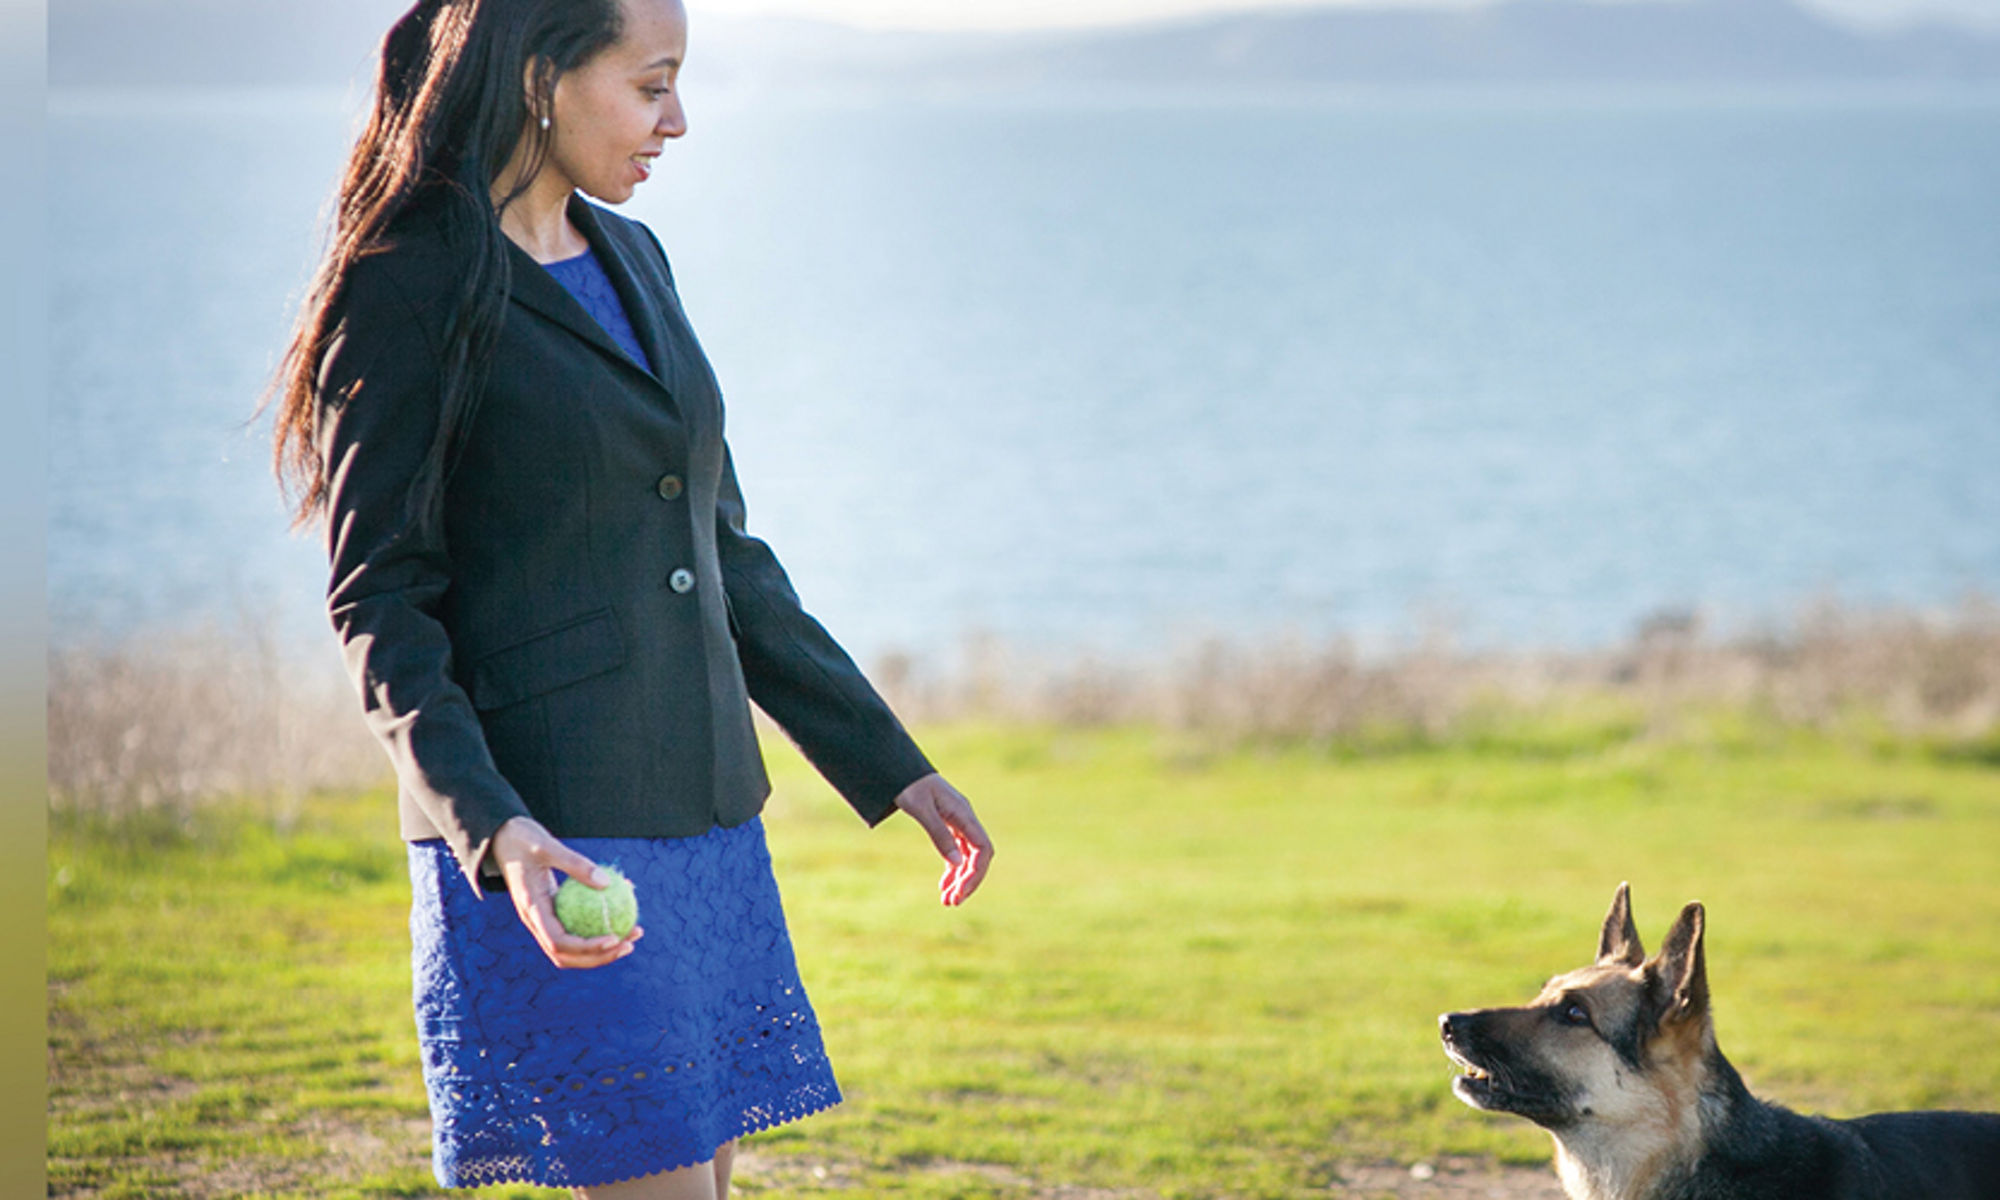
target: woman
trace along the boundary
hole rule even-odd
[[[803,610],[769,548],[747,534],[714,379],[681,310],[665,256],[649,230],[586,201],[624,202],[685,125],[676,86],[687,40],[680,0],[423,0],[385,38],[376,106],[341,183],[334,232],[278,379],[277,458],[302,520],[327,520],[330,614],[369,721],[397,768],[401,831],[410,844],[416,1006],[440,1184],[453,1187],[522,1180],[600,1198],[725,1196],[736,1138],[838,1101],[813,1013],[800,987],[757,816],[768,792],[748,705],[754,698],[871,825],[900,809],[919,821],[947,862],[940,896],[954,906],[979,887],[993,850],[968,802],[936,773],[847,656]],[[602,885],[596,862],[614,862],[635,880],[654,938],[569,936],[550,906],[558,872]]]

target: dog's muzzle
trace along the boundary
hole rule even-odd
[[[1446,1055],[1464,1071],[1452,1083],[1453,1094],[1470,1106],[1485,1111],[1504,1112],[1522,1116],[1551,1129],[1557,1128],[1572,1117],[1557,1082],[1515,1053],[1493,1025],[1511,1018],[1519,1010],[1484,1010],[1442,1015],[1439,1020],[1440,1035]]]
[[[1470,1025],[1472,1013],[1447,1013],[1439,1016],[1440,1036],[1446,1056],[1464,1072],[1453,1080],[1452,1091],[1463,1101],[1476,1108],[1488,1108],[1494,1096],[1494,1077],[1492,1071],[1474,1058],[1469,1046],[1473,1039]]]

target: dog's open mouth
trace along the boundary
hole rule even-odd
[[[1564,1107],[1540,1073],[1504,1062],[1478,1062],[1459,1046],[1447,1043],[1445,1053],[1461,1071],[1452,1081],[1452,1093],[1469,1106],[1485,1111],[1513,1113],[1552,1127],[1563,1119]]]
[[[1453,1093],[1476,1107],[1487,1107],[1495,1097],[1496,1089],[1494,1077],[1483,1069],[1468,1066],[1453,1082]]]
[[[1447,1056],[1462,1072],[1453,1080],[1452,1090],[1461,1100],[1474,1107],[1483,1109],[1501,1107],[1510,1095],[1510,1090],[1493,1069],[1474,1061],[1455,1046],[1446,1045]]]

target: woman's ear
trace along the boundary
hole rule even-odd
[[[530,122],[546,130],[553,115],[553,87],[551,82],[554,72],[548,59],[538,56],[531,56],[525,61],[522,84],[524,106]]]

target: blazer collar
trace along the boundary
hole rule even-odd
[[[586,239],[617,293],[652,368],[637,364],[563,286],[540,264],[509,240],[512,271],[511,298],[585,340],[616,361],[665,389],[671,385],[674,362],[666,332],[666,317],[656,296],[638,282],[639,273],[622,245],[604,227],[592,205],[573,192],[566,209],[570,219]]]

